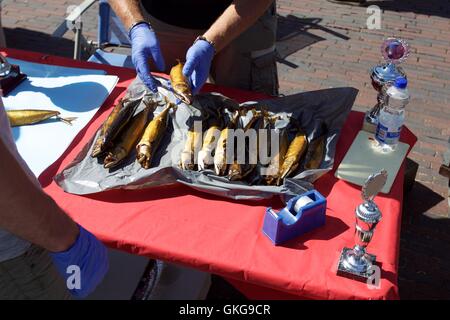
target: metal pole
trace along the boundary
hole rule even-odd
[[[81,47],[82,27],[82,23],[81,21],[75,24],[75,31],[74,50],[74,56],[73,58],[77,60],[81,60]]]

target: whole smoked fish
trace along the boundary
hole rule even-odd
[[[66,118],[60,117],[60,112],[58,111],[47,110],[27,109],[20,110],[8,110],[6,111],[11,127],[21,126],[35,124],[54,117],[58,120],[64,123],[71,125],[73,121],[77,119],[76,117],[68,117]]]
[[[165,109],[150,121],[145,130],[140,140],[136,146],[137,154],[137,160],[141,165],[144,169],[149,169],[151,165],[151,161],[165,132],[167,125],[167,119],[169,110],[176,107],[173,103],[168,103]]]
[[[100,155],[113,146],[113,140],[119,135],[121,131],[127,124],[133,115],[139,103],[139,100],[135,101],[130,101],[126,98],[120,100],[114,107],[112,111],[107,118],[103,124],[99,135],[94,143],[94,146],[90,156],[95,157]]]
[[[151,108],[147,107],[145,109],[133,117],[123,131],[119,136],[116,143],[114,147],[108,154],[105,158],[104,163],[104,168],[110,168],[115,166],[127,157],[131,151],[135,146],[137,142],[141,136],[147,122],[150,109]]]
[[[185,103],[189,105],[192,103],[193,96],[192,95],[191,88],[187,79],[182,72],[184,64],[178,60],[178,64],[173,67],[170,72],[170,77],[171,85],[176,95],[178,95],[181,100]]]

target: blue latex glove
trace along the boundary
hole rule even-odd
[[[148,60],[152,58],[159,71],[164,71],[165,67],[165,64],[158,40],[155,33],[147,23],[141,23],[134,26],[130,31],[130,36],[132,48],[132,61],[140,78],[147,87],[154,92],[157,92],[157,86],[161,84],[151,75]]]
[[[73,296],[82,298],[88,296],[97,286],[103,279],[109,268],[109,263],[107,249],[95,236],[80,226],[79,227],[80,232],[77,239],[69,249],[63,252],[50,253],[56,267],[65,280],[69,291]],[[79,281],[77,285],[77,278]]]
[[[198,40],[191,46],[187,52],[186,57],[186,61],[183,70],[183,74],[190,80],[192,92],[193,94],[197,94],[206,81],[208,77],[211,65],[212,60],[214,55],[214,47],[208,42],[204,40]]]

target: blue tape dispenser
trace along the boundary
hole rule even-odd
[[[301,235],[325,224],[326,200],[317,190],[311,190],[310,191],[294,197],[289,200],[285,208],[284,208],[277,213],[271,207],[267,208],[263,226],[263,231],[276,246]]]

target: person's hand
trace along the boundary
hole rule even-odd
[[[183,68],[183,74],[190,80],[192,92],[193,94],[197,94],[206,81],[208,77],[211,65],[215,50],[213,46],[207,41],[203,40],[198,40],[188,49],[186,56],[186,61]]]
[[[79,225],[79,234],[73,245],[67,250],[62,252],[50,253],[56,267],[66,281],[68,289],[73,296],[83,298],[89,295],[103,279],[109,268],[109,263],[107,249],[96,237]]]
[[[140,78],[147,87],[154,92],[157,92],[157,87],[160,83],[151,75],[148,60],[152,59],[159,71],[164,71],[165,67],[165,64],[158,40],[155,33],[147,23],[141,23],[134,26],[130,31],[130,36],[132,48],[132,61]]]

